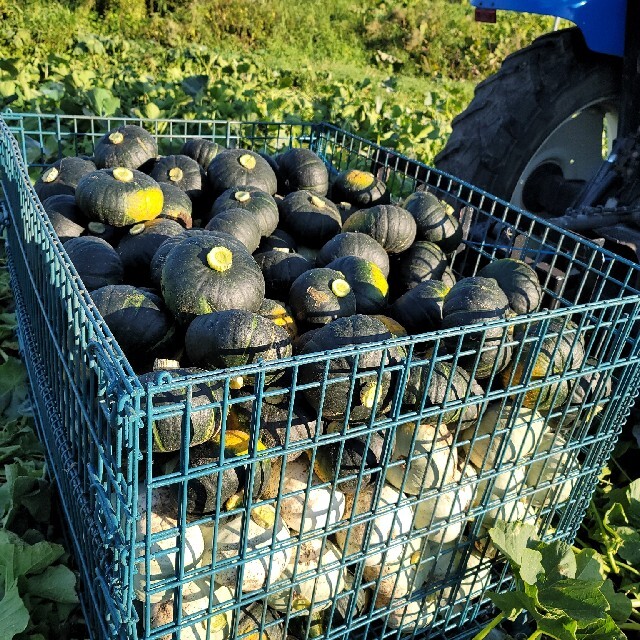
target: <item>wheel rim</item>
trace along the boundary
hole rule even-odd
[[[536,169],[544,165],[556,165],[566,180],[590,180],[610,151],[617,132],[618,120],[618,109],[612,96],[590,103],[563,121],[541,144],[530,159],[519,178],[510,199],[513,204],[524,208],[523,195],[527,182]]]

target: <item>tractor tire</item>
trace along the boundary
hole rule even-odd
[[[609,136],[606,141],[610,146],[615,136],[621,81],[622,59],[589,51],[579,30],[573,28],[543,35],[527,47],[506,58],[499,71],[478,85],[473,99],[466,110],[453,120],[450,138],[435,160],[436,167],[515,205],[535,211],[535,207],[526,206],[527,180],[541,165],[557,174],[559,170],[565,179],[581,182],[592,178],[606,154],[603,133]]]

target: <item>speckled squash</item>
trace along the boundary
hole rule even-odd
[[[286,329],[255,313],[237,310],[227,310],[198,316],[190,324],[185,337],[186,352],[191,362],[199,366],[212,369],[222,369],[247,365],[263,361],[268,361],[287,357],[292,355],[291,337]],[[282,371],[276,372],[269,371],[266,375],[267,382],[272,382],[282,375]],[[242,381],[246,385],[252,385],[252,376]]]
[[[189,432],[187,436],[190,447],[199,445],[213,437],[220,432],[222,424],[222,412],[220,406],[207,406],[223,401],[222,383],[204,383],[191,384],[190,407],[191,407]],[[151,450],[155,452],[167,452],[180,451],[182,444],[184,416],[180,414],[164,417],[159,417],[153,420],[151,426]],[[174,369],[156,370],[139,376],[140,383],[146,388],[147,383],[156,384],[164,384],[174,378],[185,377],[204,372],[200,368],[175,368]],[[153,394],[152,404],[155,411],[165,407],[173,407],[185,402],[187,395],[187,385],[174,389]],[[144,431],[140,439],[141,447],[147,450],[147,435]],[[141,410],[146,412],[148,396],[143,395]]]
[[[337,259],[347,256],[354,256],[372,262],[378,266],[385,278],[389,276],[390,263],[389,262],[389,256],[380,243],[370,236],[365,233],[353,232],[344,232],[336,235],[327,242],[320,250],[316,260],[317,266],[324,266]]]
[[[77,157],[66,157],[57,161],[45,170],[36,182],[34,188],[38,196],[43,203],[48,198],[57,195],[73,195],[80,179],[86,174],[96,170],[96,166],[93,162]]]
[[[438,330],[442,327],[444,299],[450,288],[438,280],[428,280],[417,285],[398,298],[391,307],[389,313],[411,334],[418,334]]]
[[[233,187],[253,187],[266,192],[271,195],[275,194],[277,189],[277,179],[273,170],[264,158],[252,151],[243,149],[225,149],[214,158],[207,169],[207,175],[215,198],[220,195],[226,190]]]
[[[447,211],[445,203],[441,201],[433,194],[426,191],[416,191],[404,201],[403,207],[412,214],[416,221],[417,227],[416,239],[429,241],[435,243],[446,253],[451,253],[459,246],[462,240],[462,228],[457,218]]]
[[[328,264],[327,268],[341,272],[354,293],[356,301],[356,313],[373,314],[380,312],[386,307],[389,287],[386,279],[377,265],[367,260],[353,256],[347,256],[337,259]]]
[[[122,283],[124,278],[124,267],[120,257],[114,248],[102,239],[90,237],[76,237],[68,240],[65,244],[65,250],[88,291],[92,291],[108,285],[118,285]]]
[[[455,283],[455,278],[451,272],[448,259],[442,249],[433,243],[426,241],[416,241],[400,258],[398,264],[393,266],[393,280],[399,291],[403,292],[414,287],[420,283],[429,280],[439,280],[451,288]]]
[[[104,168],[123,167],[131,169],[138,169],[146,162],[158,155],[158,148],[154,137],[144,129],[136,125],[124,125],[108,133],[95,144],[94,159],[96,166],[100,169]]]
[[[524,262],[516,259],[507,258],[494,261],[480,270],[477,275],[483,277],[494,278],[505,293],[514,312],[518,314],[525,314],[534,312],[538,310],[542,299],[542,289],[536,272]]]
[[[159,183],[168,183],[178,187],[186,193],[193,202],[202,197],[206,178],[205,173],[201,166],[193,159],[185,155],[171,155],[159,158],[149,175]]]
[[[64,243],[71,238],[78,237],[84,233],[88,222],[87,218],[78,207],[74,195],[55,195],[44,200],[43,206],[48,215],[52,225],[61,242]]]
[[[169,237],[180,235],[183,231],[183,227],[177,222],[173,220],[158,218],[144,223],[140,223],[131,227],[128,232],[120,241],[117,248],[125,270],[125,277],[128,283],[133,284],[146,285],[151,284],[150,277],[150,263],[161,244]]]
[[[86,174],[80,181],[76,189],[76,199],[81,209],[89,219],[120,227],[127,226],[155,218],[161,213],[163,205],[163,193],[156,181],[141,172],[121,167],[110,169],[104,169]]]
[[[326,198],[307,191],[297,191],[289,194],[279,203],[280,219],[282,227],[294,237],[299,244],[314,248],[319,248],[340,231],[342,222],[336,206]]]
[[[212,141],[202,138],[193,138],[186,141],[180,151],[180,155],[185,155],[195,160],[206,172],[211,161],[225,148]]]
[[[238,208],[247,210],[255,217],[261,236],[269,236],[275,232],[279,219],[278,207],[275,200],[270,194],[255,188],[248,188],[234,187],[225,191],[216,199],[206,220],[207,222],[225,210]]]
[[[258,221],[252,213],[242,208],[230,208],[221,212],[209,221],[206,226],[206,230],[226,233],[238,239],[246,248],[249,253],[253,253],[258,248],[260,241],[260,230]]]
[[[415,240],[417,227],[415,220],[411,214],[400,207],[393,205],[377,205],[368,209],[362,209],[351,215],[343,225],[343,231],[355,231],[368,234],[381,244],[386,251],[391,254],[400,253],[409,249]]]
[[[163,195],[163,206],[158,218],[162,218],[174,220],[187,229],[191,229],[193,224],[192,217],[193,205],[188,195],[181,189],[170,183],[158,183]]]
[[[255,259],[262,271],[265,281],[266,295],[281,301],[288,301],[290,287],[298,277],[313,267],[313,263],[297,253],[279,250],[272,250],[255,255]]]
[[[303,190],[308,191],[320,196],[326,196],[329,188],[328,172],[326,166],[320,157],[310,149],[300,148],[293,148],[278,156],[278,193],[284,196],[294,191]]]
[[[356,367],[354,356],[335,356],[328,362],[327,383],[323,391],[322,384],[327,364],[324,360],[300,365],[299,380],[303,383],[321,383],[316,386],[305,389],[303,393],[313,408],[318,410],[322,399],[322,418],[330,420],[364,421],[369,419],[373,413],[377,416],[383,415],[388,409],[392,378],[391,372],[386,371],[380,375],[379,370],[382,365],[388,367],[398,363],[404,355],[403,350],[393,347],[385,349],[380,348],[361,352]],[[302,355],[388,340],[392,337],[383,323],[370,316],[356,314],[349,317],[338,319],[315,331],[301,349]],[[359,375],[352,381],[354,371]],[[352,384],[354,384],[353,394],[350,398]]]
[[[340,272],[326,268],[316,268],[305,272],[294,281],[289,291],[289,304],[294,314],[296,321],[312,325],[319,325],[326,324],[338,318],[353,315],[356,310],[356,298],[351,288]]]
[[[256,312],[260,307],[265,293],[264,277],[254,259],[238,241],[227,234],[209,232],[188,237],[171,249],[162,268],[161,285],[162,293],[168,307],[181,322],[188,323],[196,316],[219,311],[234,309]]]
[[[160,298],[149,291],[128,285],[111,285],[92,291],[92,299],[97,309],[104,319],[119,345],[135,369],[149,370],[155,358],[174,359],[178,345],[178,336],[173,319]]]
[[[332,186],[332,199],[337,202],[344,201],[360,207],[369,207],[380,204],[386,204],[390,202],[389,195],[384,182],[375,177],[372,173],[355,169],[349,169],[340,173]]]

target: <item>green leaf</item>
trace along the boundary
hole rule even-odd
[[[61,603],[75,603],[79,602],[78,597],[75,590],[76,578],[75,574],[67,567],[63,565],[58,565],[54,566],[50,566],[41,574],[32,577],[27,580],[27,585],[26,590],[32,595],[45,599]]]
[[[26,629],[29,622],[29,613],[24,604],[20,596],[17,585],[17,581],[14,581],[9,588],[5,588],[5,592],[3,597],[0,601],[0,628],[3,640],[12,640],[16,634],[23,632]]]
[[[627,621],[632,611],[632,604],[630,599],[623,593],[617,593],[611,580],[606,579],[600,590],[607,600],[609,604],[609,614],[615,622],[620,623]]]
[[[580,629],[604,617],[607,613],[609,606],[607,599],[600,590],[601,582],[588,582],[572,579],[565,579],[552,585],[539,588],[538,593],[540,604],[547,609],[556,612],[560,615],[566,615],[576,622]]]

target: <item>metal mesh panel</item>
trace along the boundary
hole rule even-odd
[[[544,538],[572,540],[638,390],[638,267],[575,235],[561,231],[469,185],[326,124],[244,123],[189,121],[154,121],[6,114],[0,137],[2,183],[10,216],[9,238],[13,282],[19,301],[21,337],[38,409],[39,426],[58,483],[84,580],[84,602],[95,638],[132,638],[197,637],[327,637],[469,637],[463,627],[491,609],[485,591],[509,589],[509,574],[487,545],[487,528],[497,518],[531,520]],[[355,166],[383,178],[395,199],[426,187],[448,203],[463,222],[466,237],[451,261],[456,277],[472,276],[495,258],[514,257],[527,262],[537,273],[544,290],[543,311],[410,337],[369,336],[363,343],[277,361],[177,378],[164,372],[141,384],[93,307],[33,191],[18,153],[28,158],[32,180],[59,155],[91,154],[96,141],[108,130],[125,122],[143,125],[157,137],[161,153],[177,152],[188,137],[205,137],[228,147],[245,147],[270,153],[293,146],[310,147],[324,159],[332,175]],[[198,457],[190,446],[192,418],[210,411],[220,419],[222,444],[243,432],[242,447],[219,446],[209,458]],[[153,427],[164,418],[181,424],[180,450],[172,455],[154,450]],[[197,486],[209,486],[207,506],[193,510]],[[216,401],[201,402],[204,387],[217,389]],[[539,371],[536,363],[543,357],[562,364]],[[162,508],[170,514],[157,519],[145,515]],[[510,353],[511,365],[500,367],[503,353]],[[241,393],[234,386],[239,375],[246,383]],[[268,428],[278,435],[265,445]]]

